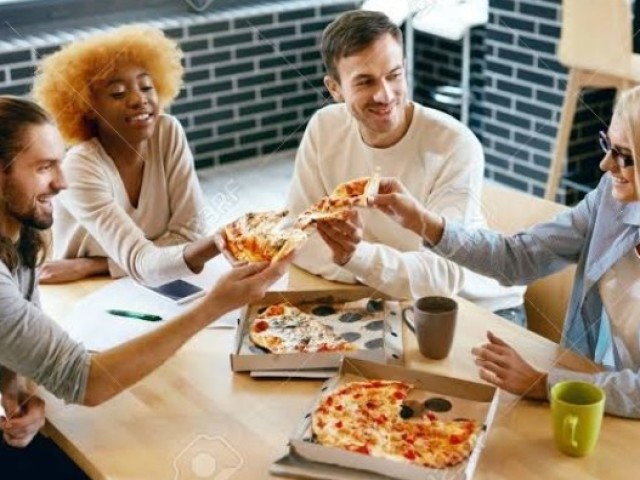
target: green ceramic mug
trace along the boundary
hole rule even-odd
[[[555,444],[560,451],[571,456],[584,456],[589,454],[594,450],[599,434],[604,413],[605,393],[602,389],[588,382],[576,381],[565,381],[554,385],[551,390],[551,409]]]

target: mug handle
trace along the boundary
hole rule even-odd
[[[572,448],[578,448],[578,443],[575,437],[576,429],[578,421],[578,417],[573,415],[566,415],[563,421],[563,425],[564,435],[565,439],[569,439]]]
[[[412,305],[407,307],[402,308],[402,317],[404,321],[412,332],[415,334],[416,333],[415,324],[413,316],[413,309]],[[408,312],[411,312],[411,316],[407,315]]]

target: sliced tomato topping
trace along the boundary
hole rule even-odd
[[[405,452],[404,453],[404,457],[408,459],[409,460],[414,460],[418,457],[417,456],[414,450],[409,450]]]
[[[463,443],[464,439],[465,438],[461,435],[457,435],[453,434],[455,435],[450,435],[449,439],[449,443],[453,445],[459,444]]]
[[[406,395],[403,391],[399,390],[398,390],[394,392],[394,396],[395,398],[400,400],[404,399]]]
[[[267,321],[261,320],[254,325],[254,330],[257,332],[262,332],[268,329],[269,327],[269,325]]]
[[[265,312],[266,315],[270,316],[277,315],[281,315],[285,313],[285,306],[282,304],[276,304],[278,305],[273,305],[269,307],[268,308]]]
[[[362,446],[357,447],[354,451],[358,453],[366,454],[368,455],[370,454],[369,449],[366,445],[362,445]]]

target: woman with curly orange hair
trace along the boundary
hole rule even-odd
[[[107,272],[115,277],[128,274],[136,280],[148,284],[157,284],[199,272],[206,261],[219,253],[212,238],[205,235],[202,196],[184,131],[177,120],[163,111],[179,93],[183,72],[181,64],[182,53],[176,44],[156,28],[140,25],[129,25],[71,43],[42,61],[37,72],[33,93],[36,100],[53,115],[67,144],[72,147],[66,156],[63,168],[69,187],[61,196],[55,207],[56,220],[53,232],[55,260],[44,264],[41,273],[41,282],[55,283],[73,280]]]

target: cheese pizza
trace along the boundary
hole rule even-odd
[[[285,256],[306,241],[308,235],[303,231],[314,223],[331,219],[345,219],[350,209],[356,206],[367,206],[367,196],[378,193],[380,178],[377,172],[371,177],[363,177],[338,185],[330,196],[324,197],[298,216],[290,227],[281,228],[284,219],[287,215],[287,211],[254,212],[248,213],[227,225],[222,229],[221,234],[224,244],[221,248],[225,249],[235,260],[252,262],[265,261],[276,261]]]
[[[309,226],[317,222],[332,219],[337,219],[342,220],[346,218],[350,209],[356,206],[367,207],[367,197],[378,193],[380,181],[380,177],[377,172],[374,176],[355,179],[338,185],[329,196],[323,197],[308,209],[298,216],[295,226],[301,229],[305,229]]]
[[[380,177],[378,173],[377,173],[370,177],[364,177],[355,179],[341,184],[336,187],[330,196],[340,198],[350,198],[354,199],[354,204],[358,206],[367,206],[367,197],[379,193]]]
[[[408,383],[395,381],[373,380],[348,383],[323,397],[312,416],[312,431],[317,442],[324,445],[397,461],[412,463],[432,468],[441,469],[455,466],[467,459],[472,453],[480,428],[476,421],[465,419],[442,421],[431,411],[418,418],[405,418],[400,414],[403,402],[412,388]]]
[[[290,228],[282,229],[278,228],[288,212],[282,211],[278,212],[268,212],[248,213],[227,225],[223,228],[221,233],[224,240],[224,246],[235,260],[252,262],[267,261],[274,262],[290,253],[307,239],[307,234],[299,228]]]
[[[270,306],[250,323],[249,330],[249,335],[254,344],[276,354],[307,352],[308,353],[350,351],[357,350],[356,346],[346,341],[334,332],[332,328],[293,306],[283,303]]]

